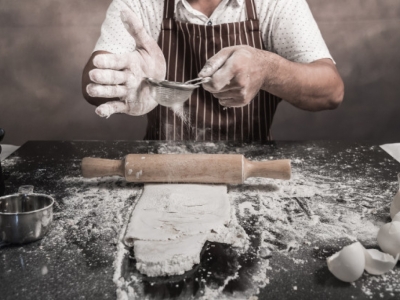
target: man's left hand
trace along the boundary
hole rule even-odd
[[[265,79],[268,72],[268,52],[263,50],[256,49],[249,46],[233,46],[224,48],[208,60],[199,74],[199,77],[211,77],[212,80],[203,84],[204,89],[208,91],[218,98],[221,105],[229,107],[241,107],[247,105],[256,95],[265,84]]]

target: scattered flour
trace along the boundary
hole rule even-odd
[[[202,289],[195,295],[200,299],[256,299],[260,289],[269,284],[272,276],[277,270],[271,269],[270,258],[277,252],[287,257],[296,265],[305,265],[310,261],[292,257],[296,252],[303,247],[319,249],[323,253],[329,253],[324,248],[320,248],[322,244],[334,243],[340,239],[347,239],[349,244],[356,240],[360,241],[366,246],[376,244],[376,234],[379,228],[383,224],[382,219],[373,217],[380,214],[387,208],[382,207],[382,199],[391,199],[392,194],[389,188],[383,194],[381,189],[374,186],[373,176],[363,180],[358,177],[339,178],[336,173],[322,172],[317,167],[313,169],[311,160],[292,158],[293,170],[293,178],[289,181],[272,180],[261,178],[250,178],[243,185],[229,186],[228,193],[232,209],[236,215],[239,225],[244,228],[252,240],[258,240],[258,247],[251,246],[246,252],[250,254],[256,251],[258,259],[257,267],[250,271],[252,283],[245,292],[231,294],[225,292],[226,287],[233,281],[242,279],[241,266],[237,265],[236,272],[226,277],[217,287],[207,284],[209,274],[200,280]],[[179,145],[167,143],[160,145],[155,153],[190,153],[194,150],[198,153],[226,153],[226,145],[214,143],[201,144],[203,151],[197,151],[197,145]],[[368,276],[358,282],[367,297],[376,293],[370,290],[371,284],[377,280],[383,281],[382,277]],[[132,274],[131,285],[138,294],[142,296],[146,295],[143,289],[143,278],[137,274]],[[394,291],[400,291],[400,286],[391,285]],[[342,170],[351,169],[352,165],[343,165]],[[240,153],[247,150],[238,148],[235,152]],[[331,157],[335,164],[338,157]],[[397,272],[386,276],[397,276]],[[202,258],[208,262],[208,257]]]
[[[199,285],[196,297],[204,299],[250,299],[256,299],[260,289],[272,282],[275,269],[271,269],[271,261],[278,252],[299,267],[309,262],[292,257],[302,247],[319,249],[320,253],[325,253],[324,245],[345,238],[351,243],[357,239],[365,246],[376,246],[376,232],[384,222],[382,215],[387,215],[390,202],[398,188],[396,177],[385,185],[375,182],[375,175],[384,171],[382,166],[369,166],[363,170],[362,176],[343,175],[337,172],[338,165],[350,175],[352,170],[369,162],[359,161],[356,154],[352,164],[340,164],[340,155],[330,156],[324,168],[313,164],[312,159],[316,152],[323,150],[309,147],[310,156],[299,158],[292,155],[293,177],[290,181],[273,180],[258,178],[250,178],[242,185],[227,187],[231,210],[239,227],[244,229],[252,242],[244,254],[257,257],[257,267],[246,271],[253,285],[248,285],[247,290],[231,294],[226,292],[227,287],[234,285],[235,280],[243,280],[244,266],[232,260],[235,271],[216,284],[207,280],[209,273],[196,281]],[[139,274],[132,271],[128,277],[125,270],[130,251],[122,242],[130,214],[142,191],[142,186],[124,182],[121,178],[113,177],[106,179],[83,179],[78,176],[62,178],[62,187],[66,186],[65,196],[56,195],[60,200],[54,215],[53,228],[44,239],[40,248],[45,252],[75,244],[77,249],[70,247],[64,252],[79,251],[91,248],[97,257],[90,258],[90,263],[106,264],[109,255],[114,261],[114,278],[118,299],[152,299],[147,290],[149,286],[157,285],[157,281],[149,283]],[[353,285],[364,292],[365,297],[397,297],[400,292],[400,287],[398,283],[399,271],[397,267],[393,271],[381,276],[370,276],[366,274]],[[227,153],[228,145],[216,143],[187,144],[179,145],[167,142],[160,145],[153,153]],[[5,168],[17,165],[20,159],[18,156],[12,156],[1,163]],[[252,148],[248,146],[231,150],[229,152],[244,153],[251,159]],[[46,173],[44,168],[38,170],[32,175],[40,177]],[[199,267],[213,258],[203,255]],[[257,154],[257,159],[263,160],[270,157]],[[20,174],[16,171],[12,176],[19,178]],[[364,147],[359,147],[358,151],[366,151]],[[216,237],[215,241],[222,241],[222,237]],[[115,258],[112,254],[116,250]]]

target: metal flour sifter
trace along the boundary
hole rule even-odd
[[[187,81],[183,83],[179,82],[170,81],[164,80],[158,80],[151,78],[145,78],[147,82],[156,88],[156,100],[159,104],[167,107],[171,107],[184,102],[189,99],[193,91],[197,88],[202,84],[207,82],[211,80],[211,77],[207,77],[203,78],[198,78]]]

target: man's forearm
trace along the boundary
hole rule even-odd
[[[297,63],[289,61],[275,54],[266,51],[265,56],[266,67],[264,75],[266,79],[262,88],[263,89],[285,100],[295,106],[302,109],[312,111],[316,111],[336,108],[342,102],[344,93],[344,87],[343,82],[335,67],[334,63],[329,59],[323,59],[307,64]]]

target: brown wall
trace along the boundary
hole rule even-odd
[[[4,143],[21,144],[28,140],[68,140],[91,139],[113,140],[122,139],[140,139],[144,136],[146,117],[113,116],[107,120],[96,117],[93,108],[82,99],[80,88],[81,71],[89,56],[99,35],[100,27],[110,0],[70,1],[52,0],[24,1],[0,0],[0,125],[7,133]],[[400,2],[396,0],[338,0],[332,1],[310,0],[308,1],[346,85],[345,101],[338,110],[318,113],[311,113],[298,110],[285,103],[280,105],[273,126],[273,132],[276,139],[285,140],[316,139],[351,139],[355,140],[376,139],[387,142],[400,141]]]

